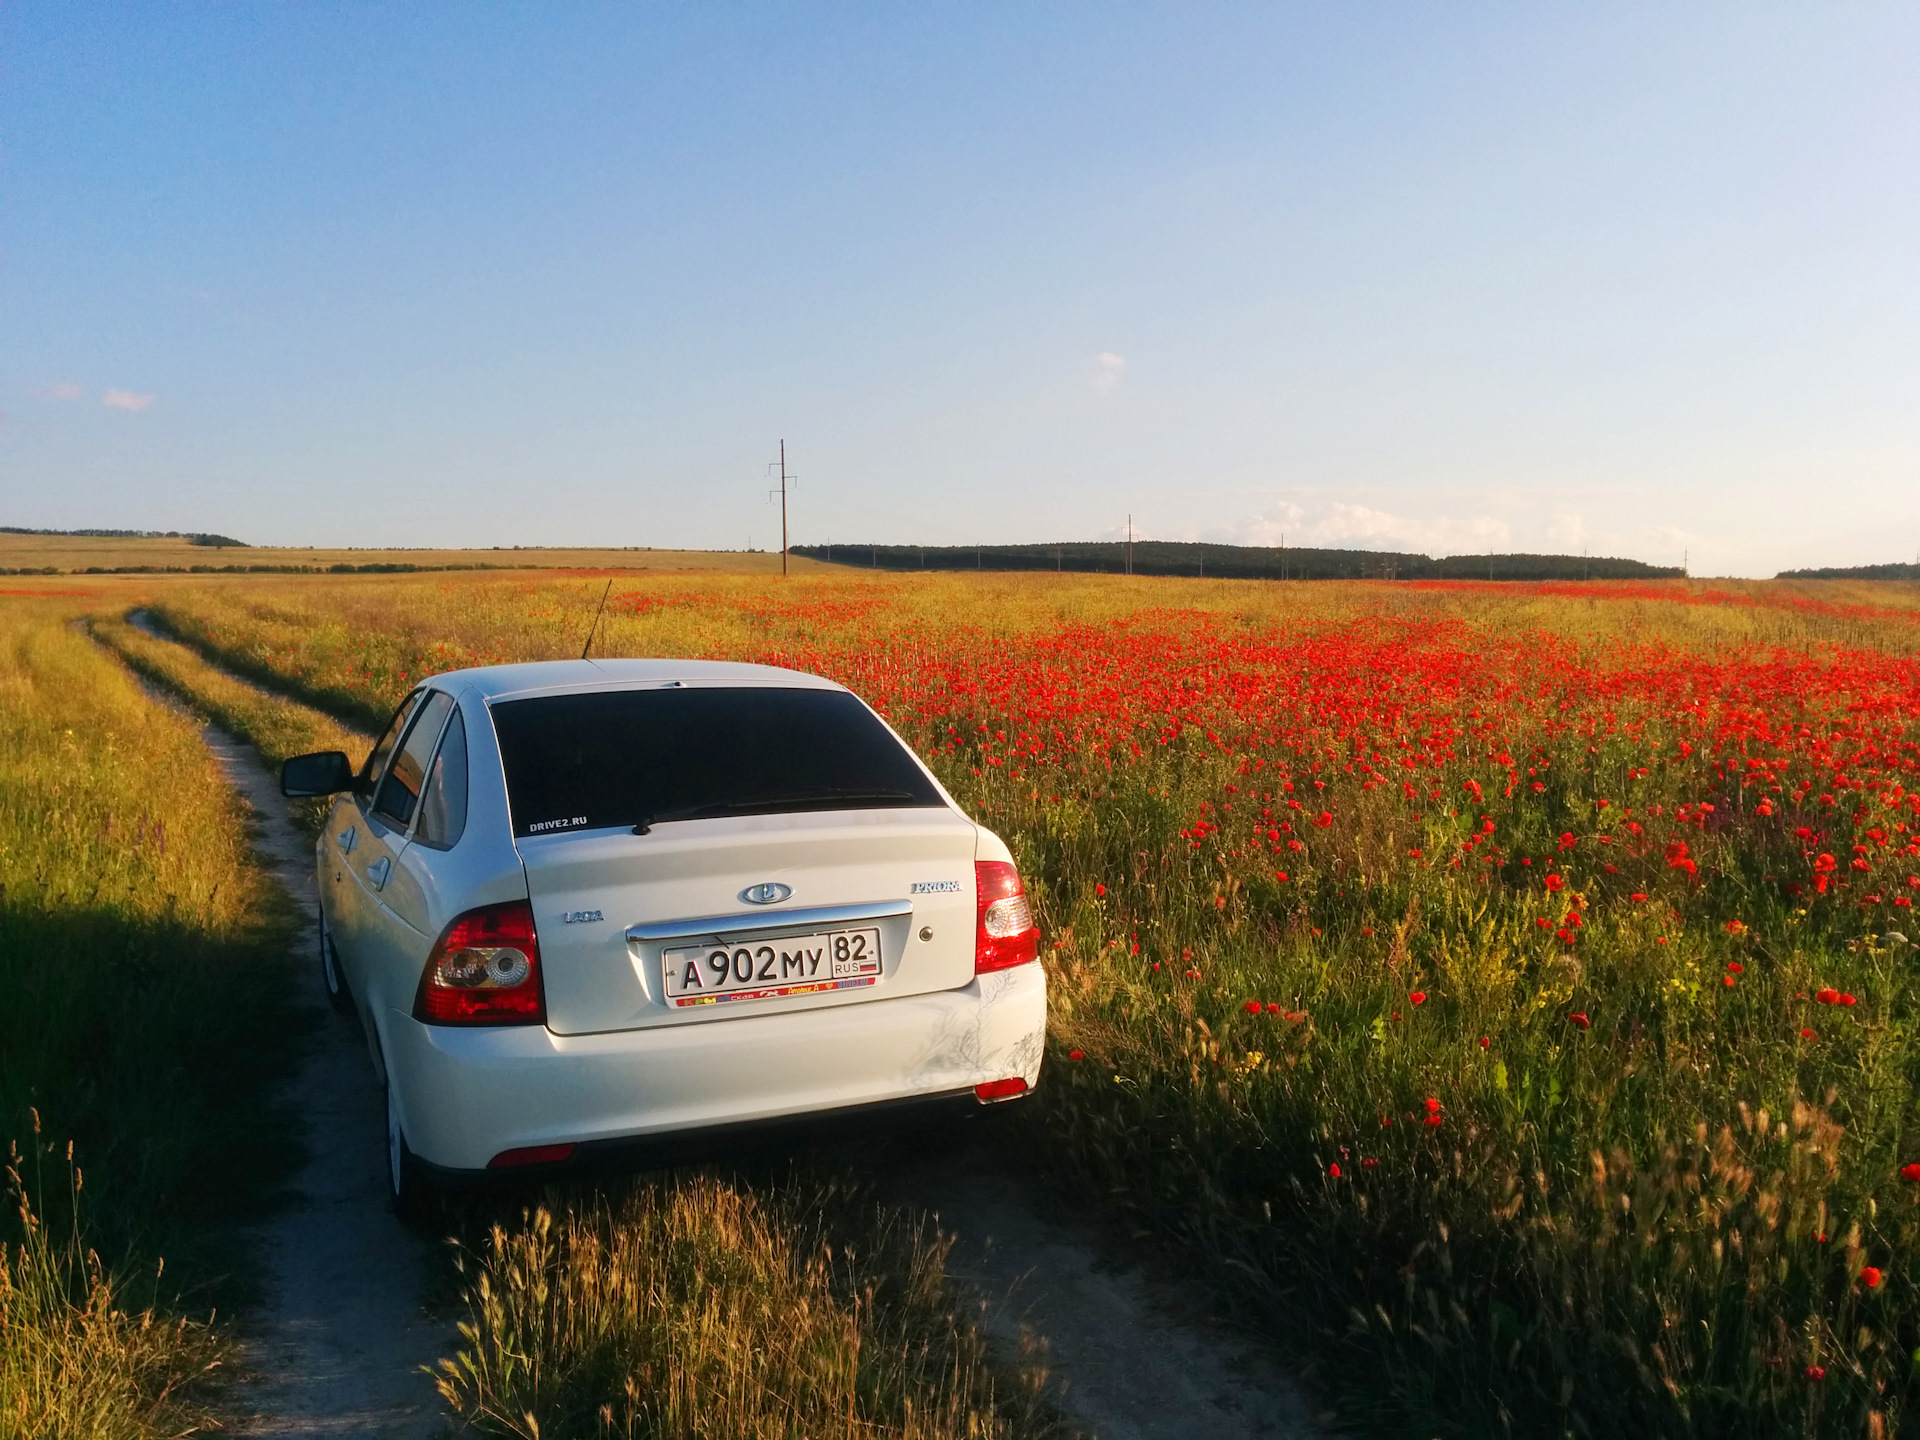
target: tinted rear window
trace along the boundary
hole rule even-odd
[[[501,702],[490,707],[500,744],[516,835],[744,814],[943,805],[942,798],[908,752],[868,710],[847,692],[779,688],[691,688],[605,692]]]

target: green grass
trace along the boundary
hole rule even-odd
[[[295,1003],[291,908],[250,856],[250,819],[186,719],[146,697],[122,667],[70,623],[70,603],[12,601],[0,607],[0,994],[0,1131],[15,1149],[14,1215],[0,1223],[10,1246],[0,1338],[0,1434],[133,1436],[181,1433],[204,1418],[205,1381],[229,1351],[211,1315],[249,1287],[233,1227],[257,1214],[297,1157],[277,1085],[305,1040],[306,1013]]]

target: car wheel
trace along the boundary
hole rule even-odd
[[[421,1165],[408,1147],[393,1098],[390,1082],[387,1091],[387,1122],[389,1197],[394,1213],[404,1226],[415,1227],[426,1221],[434,1193]]]
[[[351,1014],[355,1010],[353,997],[339,965],[337,952],[331,937],[330,927],[322,910],[320,917],[318,939],[321,973],[324,990],[333,1009],[341,1014]]]

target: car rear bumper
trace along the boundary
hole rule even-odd
[[[607,1034],[559,1036],[542,1027],[465,1028],[423,1025],[404,1014],[389,1013],[384,1040],[388,1072],[409,1146],[426,1164],[443,1171],[479,1171],[504,1151],[562,1144],[587,1146],[786,1120],[901,1102],[949,1100],[986,1081],[1016,1076],[1036,1084],[1044,1043],[1046,1010],[1044,969],[1036,963],[977,978],[963,989],[787,1013],[774,1012]]]

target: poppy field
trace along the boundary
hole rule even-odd
[[[1009,1143],[1052,1176],[1060,1203],[1192,1261],[1223,1302],[1267,1329],[1350,1424],[1381,1435],[1892,1435],[1920,1425],[1920,1158],[1915,907],[1920,893],[1920,595],[1896,585],[1241,583],[1087,577],[614,575],[593,653],[694,655],[791,665],[845,681],[918,748],[954,795],[1013,845],[1043,922],[1053,1004],[1048,1068]],[[183,581],[153,588],[153,617],[213,660],[350,722],[377,723],[419,677],[462,665],[577,655],[608,578],[584,575]]]

